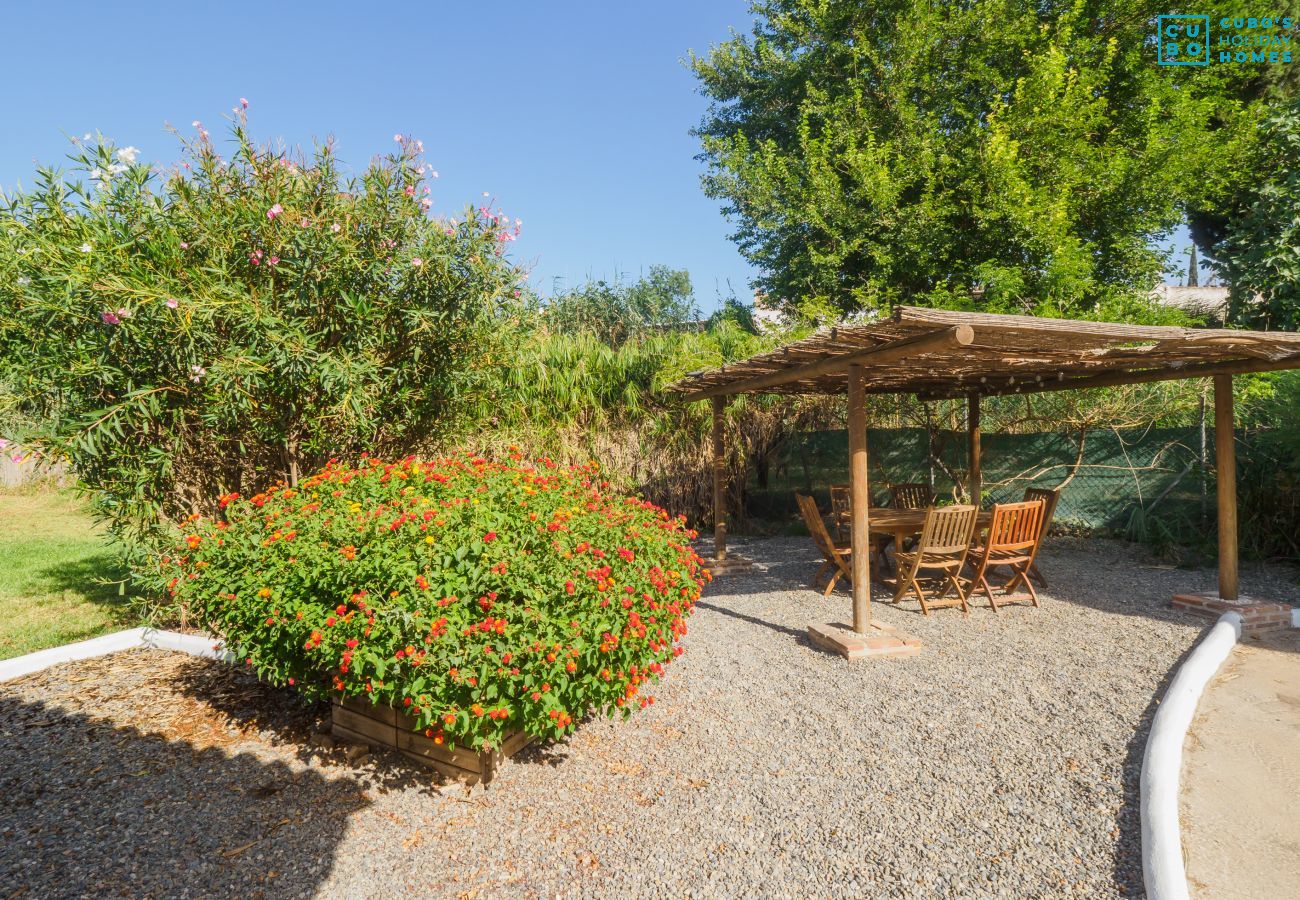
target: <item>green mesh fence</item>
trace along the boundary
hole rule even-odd
[[[1096,430],[1082,435],[1061,433],[985,434],[982,440],[983,503],[1019,501],[1026,487],[1064,487],[1054,520],[1059,527],[1124,534],[1138,539],[1184,541],[1200,536],[1213,520],[1214,480],[1202,464],[1199,428]],[[769,466],[765,487],[751,469],[746,491],[746,513],[761,520],[788,520],[797,516],[793,492],[809,492],[828,509],[830,484],[847,484],[847,431],[803,433],[792,440]],[[966,480],[968,466],[965,432],[938,432],[931,449],[925,429],[868,429],[868,454],[873,503],[887,504],[890,482],[931,482],[940,501],[954,497],[954,482]],[[1208,463],[1212,465],[1213,431],[1208,430]]]

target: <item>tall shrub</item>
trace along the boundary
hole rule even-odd
[[[237,109],[225,158],[200,123],[193,139],[180,138],[182,160],[168,170],[140,163],[137,150],[96,139],[77,143],[70,171],[42,168],[32,189],[5,198],[0,210],[0,369],[8,409],[35,423],[22,438],[26,445],[67,456],[116,532],[139,550],[157,545],[169,521],[215,510],[210,499],[229,492],[252,493],[280,477],[291,483],[332,456],[411,447],[453,422],[467,393],[477,389],[503,306],[517,294],[519,276],[502,252],[517,230],[501,213],[481,206],[456,219],[430,216],[432,170],[423,162],[421,142],[398,135],[393,153],[376,159],[358,176],[344,176],[331,142],[317,143],[309,155],[253,143],[244,112]]]

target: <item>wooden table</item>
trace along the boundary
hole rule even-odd
[[[901,509],[890,507],[871,507],[868,512],[869,530],[874,533],[900,535],[904,537],[920,534],[923,529],[927,513],[927,509]],[[977,530],[987,529],[992,517],[991,511],[981,509],[977,514]],[[843,515],[839,524],[850,525],[849,515]]]
[[[876,537],[893,535],[896,547],[902,547],[905,540],[922,532],[927,513],[927,509],[901,509],[890,507],[871,507],[868,511],[869,532]],[[976,535],[987,529],[991,521],[992,511],[981,510],[977,513],[976,524]],[[880,570],[881,566],[873,566],[872,571],[873,580],[880,580],[883,574]],[[841,523],[847,526],[851,524],[846,515]]]

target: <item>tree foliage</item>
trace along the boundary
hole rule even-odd
[[[1219,248],[1219,271],[1233,288],[1233,319],[1253,327],[1294,330],[1300,326],[1300,99],[1293,102],[1263,123],[1259,142],[1249,168],[1251,174],[1238,215],[1227,222],[1223,240]]]
[[[484,383],[480,363],[493,346],[500,309],[517,294],[518,274],[500,252],[514,234],[497,212],[471,209],[462,220],[432,220],[418,141],[406,140],[355,178],[343,176],[330,143],[317,145],[310,157],[252,143],[242,113],[232,128],[233,156],[223,159],[204,130],[182,144],[182,162],[166,172],[135,161],[136,150],[99,142],[79,143],[70,172],[41,169],[35,189],[6,198],[0,213],[0,372],[7,408],[34,423],[22,443],[68,459],[117,533],[143,545],[155,543],[170,522],[208,507],[219,493],[255,490],[344,454],[414,445],[454,422],[464,399]]]
[[[551,330],[570,334],[589,333],[608,343],[617,344],[650,330],[679,328],[698,318],[700,314],[688,271],[654,264],[645,276],[627,284],[621,278],[590,280],[570,290],[560,292],[543,306],[542,314]]]
[[[985,0],[962,4],[896,0],[868,4],[846,0],[760,0],[753,35],[735,37],[691,62],[711,108],[698,130],[709,169],[703,185],[734,220],[740,249],[760,268],[759,287],[815,319],[904,301],[958,306],[978,304],[995,311],[1028,311],[1069,315],[1093,312],[1098,304],[1155,283],[1165,262],[1152,241],[1176,226],[1188,204],[1207,205],[1223,192],[1250,140],[1251,106],[1233,95],[1219,71],[1156,67],[1151,44],[1155,3],[1086,2],[1015,4]]]

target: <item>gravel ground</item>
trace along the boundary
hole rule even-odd
[[[512,759],[488,789],[446,785],[384,753],[352,764],[315,729],[323,714],[220,664],[146,650],[76,663],[0,686],[0,890],[44,897],[94,894],[379,897],[414,889],[441,895],[952,896],[1134,895],[1141,892],[1137,782],[1145,729],[1164,680],[1204,624],[1167,608],[1173,591],[1212,587],[1214,573],[1155,567],[1129,544],[1054,539],[1041,562],[1054,587],[1040,608],[941,610],[925,619],[913,605],[875,605],[875,616],[923,638],[925,650],[916,657],[849,664],[809,646],[805,625],[848,617],[846,593],[826,599],[805,587],[816,563],[807,538],[738,542],[765,570],[717,580],[702,599],[683,656],[657,691],[657,704],[626,722],[589,721],[565,743],[532,747]],[[1247,568],[1243,591],[1292,600],[1297,593],[1288,570]]]

